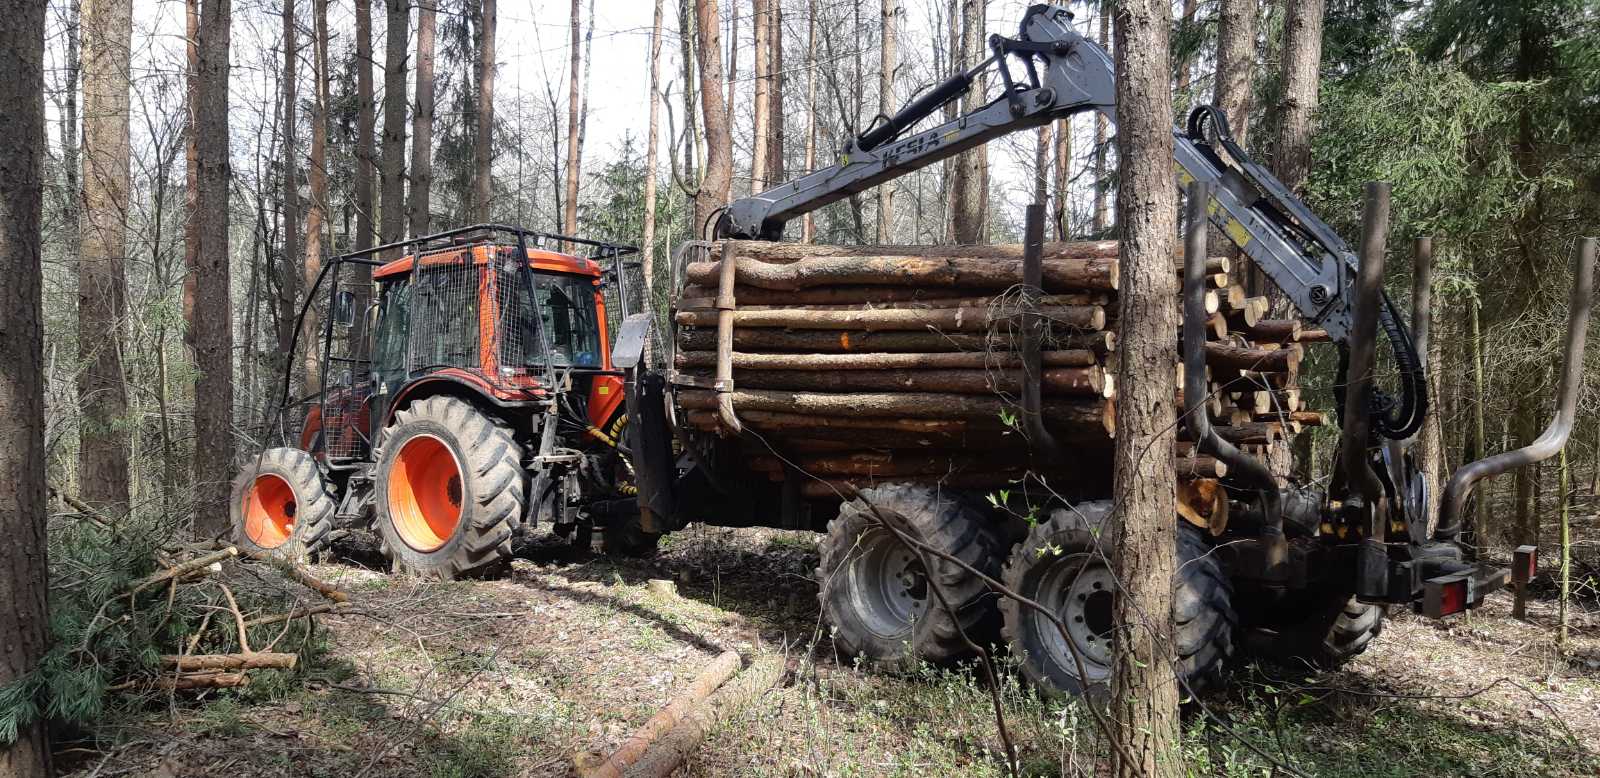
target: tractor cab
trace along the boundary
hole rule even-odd
[[[321,389],[308,399],[299,443],[334,468],[370,458],[374,433],[390,422],[394,410],[415,399],[434,394],[465,394],[520,416],[557,401],[595,426],[603,428],[622,407],[621,377],[610,365],[608,303],[627,312],[627,286],[623,257],[634,249],[599,242],[498,227],[474,227],[338,257],[330,263],[327,282],[330,315],[321,335]],[[587,249],[588,257],[544,247],[558,242]]]

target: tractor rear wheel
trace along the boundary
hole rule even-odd
[[[295,448],[279,447],[265,450],[252,460],[232,482],[230,516],[235,542],[248,551],[299,561],[326,547],[338,503],[310,453]]]
[[[863,489],[840,509],[821,546],[820,566],[816,569],[821,606],[834,628],[833,641],[842,653],[874,660],[893,660],[905,657],[908,647],[921,659],[940,662],[962,658],[970,653],[961,631],[981,646],[995,636],[998,615],[993,597],[981,579],[956,564],[928,556],[935,569],[928,572],[918,554],[881,523],[874,509],[928,545],[943,551],[992,576],[998,576],[1005,545],[998,528],[989,518],[947,491],[924,485],[896,484]],[[944,609],[929,585],[934,576],[955,615]]]
[[[376,486],[377,526],[383,550],[397,570],[440,579],[485,575],[502,568],[512,556],[511,539],[523,516],[527,479],[520,460],[521,450],[508,426],[457,397],[428,397],[398,411],[379,443]]]
[[[1065,637],[1052,620],[1008,597],[1001,602],[1005,636],[1026,677],[1049,695],[1105,695],[1111,675],[1115,578],[1110,560],[1110,538],[1102,537],[1112,510],[1109,502],[1096,501],[1054,511],[1049,520],[1036,525],[1006,563],[1003,581],[1009,588],[1047,608],[1067,624]],[[1178,519],[1177,563],[1173,604],[1179,681],[1195,693],[1216,682],[1233,650],[1233,630],[1237,620],[1231,602],[1231,587],[1201,530]]]

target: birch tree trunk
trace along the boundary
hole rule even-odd
[[[1177,311],[1172,302],[1179,292],[1172,266],[1177,231],[1176,194],[1172,182],[1171,95],[1169,53],[1170,5],[1164,0],[1125,0],[1117,5],[1115,58],[1118,113],[1118,222],[1123,230],[1120,246],[1118,434],[1115,441],[1113,499],[1117,509],[1115,570],[1122,587],[1113,609],[1117,627],[1110,704],[1119,747],[1112,771],[1118,776],[1181,776],[1179,744],[1178,688],[1174,671],[1173,577],[1176,567],[1176,505],[1173,452],[1176,425],[1175,382]]]
[[[10,605],[0,609],[0,632],[7,646],[0,653],[0,688],[9,688],[36,670],[49,647],[45,472],[46,455],[42,423],[31,423],[44,418],[41,222],[45,136],[43,60],[46,3],[24,0],[6,3],[0,21],[0,100],[6,107],[0,119],[0,201],[0,277],[7,279],[0,287],[0,415],[29,422],[0,424],[0,478],[7,486],[0,490],[0,530],[8,540],[0,546],[0,600]],[[0,750],[0,776],[51,776],[51,750],[44,716],[37,717],[18,728],[15,741]]]
[[[404,204],[406,140],[406,63],[409,46],[409,0],[387,0],[384,81],[384,123],[383,127],[380,202],[381,220],[380,241],[385,244],[399,241],[405,236],[407,215]]]
[[[420,0],[418,4],[418,18],[415,104],[413,109],[410,169],[410,189],[407,205],[410,232],[413,237],[429,234],[431,219],[432,143],[435,108],[435,40],[437,11],[436,0]]]
[[[83,366],[76,383],[81,411],[78,465],[79,486],[82,500],[114,517],[126,512],[129,502],[127,396],[122,360],[126,286],[125,271],[130,185],[129,87],[130,81],[131,3],[127,0],[93,0],[82,19],[84,104],[83,160],[84,168],[81,212],[78,317],[79,353]],[[224,364],[231,363],[231,355],[224,355]]]
[[[695,199],[694,218],[690,234],[698,238],[707,227],[713,213],[727,203],[731,187],[732,167],[731,139],[723,93],[718,0],[696,0],[697,54],[700,65],[700,93],[707,148],[704,176]]]
[[[497,0],[481,0],[481,29],[478,43],[479,57],[476,133],[474,148],[473,202],[472,207],[473,221],[484,223],[492,221],[493,182],[492,173],[494,121],[494,81],[496,65],[495,40],[497,25]]]
[[[879,113],[883,116],[892,116],[898,108],[895,102],[893,87],[896,64],[897,22],[902,11],[899,0],[882,0],[881,7],[882,43],[880,52]],[[879,185],[877,193],[878,214],[876,239],[879,244],[891,243],[890,237],[893,221],[893,200],[895,184],[892,180]]]
[[[229,160],[229,54],[231,0],[205,0],[199,22],[199,77],[197,110],[198,214],[198,263],[195,282],[194,348],[198,378],[194,391],[195,457],[195,534],[202,538],[220,536],[229,530],[228,493],[234,462],[232,348],[233,344],[230,269],[229,226],[230,171]]]

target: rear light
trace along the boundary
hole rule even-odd
[[[1423,609],[1424,614],[1432,618],[1438,618],[1465,611],[1468,606],[1471,585],[1468,576],[1458,574],[1434,579],[1427,582],[1425,586]]]
[[[1525,584],[1533,580],[1537,573],[1537,548],[1532,545],[1523,545],[1516,548],[1513,555],[1512,574],[1512,583]]]

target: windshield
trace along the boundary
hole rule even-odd
[[[538,292],[539,309],[545,333],[552,347],[551,362],[558,367],[582,367],[597,368],[601,366],[595,282],[592,277],[571,274],[537,273],[534,277]],[[522,279],[509,280],[518,291],[513,309],[514,323],[507,362],[527,366],[543,366],[543,358],[539,346],[540,335],[527,302],[527,291]]]

